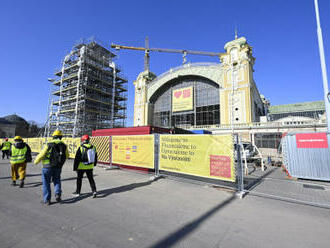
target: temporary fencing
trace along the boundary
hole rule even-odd
[[[91,143],[96,147],[99,162],[103,163],[145,168],[155,173],[156,176],[165,175],[195,179],[236,189],[238,188],[237,181],[242,181],[238,174],[234,157],[234,136],[231,134],[207,135],[173,135],[151,134],[152,135],[106,136],[99,136],[91,137]],[[40,152],[47,142],[47,138],[26,138],[25,142],[29,144],[33,152]],[[68,146],[70,158],[74,158],[76,151],[80,144],[80,138],[63,138],[63,140]]]
[[[234,163],[234,148],[232,135],[171,135],[160,135],[159,168],[161,170],[208,178],[217,179],[234,182],[236,181],[236,177]]]
[[[270,164],[266,164],[267,169],[263,171],[254,165],[248,164],[249,170],[247,175],[243,175],[243,170],[240,155],[240,146],[236,146],[237,152],[233,143],[239,143],[238,135],[228,134],[210,135],[206,134],[198,135],[183,135],[153,134],[151,135],[111,136],[101,136],[91,137],[91,143],[97,148],[99,161],[110,165],[114,164],[143,169],[152,173],[157,177],[165,175],[180,180],[199,181],[221,187],[236,190],[239,196],[246,193],[258,196],[309,205],[330,208],[330,183],[319,181],[310,182],[298,180],[292,180],[286,175],[287,171],[292,177],[321,180],[330,180],[330,153],[328,145],[329,134],[320,134],[287,135],[283,141],[283,154],[286,171],[280,167],[274,167]],[[47,142],[47,138],[27,138],[23,140],[29,144],[33,152],[40,152]],[[72,159],[80,144],[80,138],[64,138],[63,140],[68,146]]]
[[[43,147],[52,139],[48,138],[24,138],[24,142],[26,142],[30,147],[32,152],[38,153],[42,151]],[[80,138],[62,138],[63,142],[67,145],[69,153],[69,157],[72,158],[74,158],[76,151],[80,145]]]
[[[283,145],[284,164],[289,173],[293,177],[310,179],[319,180],[323,180],[330,181],[330,149],[328,144],[329,134],[325,133],[290,133],[285,136],[282,143]]]
[[[265,172],[255,170],[250,167],[248,175],[244,177],[246,183],[244,191],[250,194],[279,200],[320,207],[330,209],[330,165],[329,134],[325,133],[288,133],[282,140],[283,167],[274,167],[270,164],[266,165],[267,169]]]
[[[98,161],[102,163],[110,163],[111,161],[110,144],[111,146],[111,137],[107,136],[95,136],[97,137],[92,137],[90,138],[91,144],[93,144],[95,147],[98,153]]]
[[[128,136],[112,136],[112,163],[145,168],[154,169],[155,164],[154,157],[154,135],[132,135]]]

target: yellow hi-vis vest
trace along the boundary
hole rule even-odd
[[[94,167],[94,163],[86,164],[85,164],[82,162],[80,162],[77,169],[80,170],[84,170],[93,169]],[[93,145],[93,148],[91,144],[84,144],[85,147],[89,148],[94,149],[94,150],[96,154],[96,150],[94,146]],[[85,148],[83,146],[79,146],[81,147],[79,148],[82,156],[83,153]]]
[[[42,158],[42,163],[43,165],[47,165],[50,164],[50,155],[52,150],[50,148],[47,152],[46,156],[45,156],[43,160]],[[47,145],[48,148],[48,144],[53,143],[57,144],[62,143],[64,142],[60,140],[52,140],[54,141],[50,141]]]
[[[11,149],[11,153],[10,162],[12,164],[24,163],[26,160],[25,156],[27,151],[27,146],[23,147],[25,148],[19,149],[17,148],[13,145]]]
[[[11,145],[12,144],[8,141],[5,141],[3,144],[2,150],[4,151],[5,150],[9,150]]]

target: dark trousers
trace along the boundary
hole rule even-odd
[[[77,170],[77,179],[76,186],[77,188],[76,192],[79,193],[80,193],[82,184],[82,180],[85,172],[89,181],[92,192],[96,192],[96,187],[95,182],[93,178],[93,169],[90,169],[86,170]]]
[[[6,158],[5,157],[5,154],[8,160],[9,158],[9,150],[2,150],[2,159]]]

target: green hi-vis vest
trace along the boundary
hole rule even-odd
[[[10,163],[13,164],[24,163],[26,160],[25,156],[27,151],[27,146],[21,149],[17,149],[13,144],[11,151]]]
[[[9,150],[11,145],[12,144],[8,141],[4,142],[3,145],[2,150]]]
[[[94,167],[94,163],[86,164],[85,164],[82,162],[80,162],[77,169],[80,170],[84,170],[93,169]],[[81,155],[82,155],[85,149],[83,146],[79,146],[81,147],[79,148],[81,153]],[[90,148],[93,146],[90,144],[84,144],[85,147]],[[91,148],[95,150],[96,153],[96,151],[95,147]]]

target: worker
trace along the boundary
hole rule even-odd
[[[82,144],[81,145],[77,150],[74,161],[73,170],[77,172],[76,191],[72,195],[77,197],[80,196],[82,181],[85,172],[89,181],[92,192],[93,199],[94,198],[95,198],[97,194],[95,182],[93,178],[93,169],[95,165],[96,167],[97,161],[97,154],[95,146],[93,146],[90,142],[90,137],[87,135],[82,135],[81,140]]]
[[[38,155],[33,163],[38,164],[41,160],[43,165],[42,172],[43,203],[46,205],[51,205],[51,187],[50,185],[53,181],[55,194],[55,199],[57,202],[61,202],[61,196],[62,192],[61,187],[61,174],[62,168],[66,160],[69,156],[68,150],[66,145],[62,140],[63,136],[61,130],[55,130],[52,136],[53,140],[46,145],[43,149]]]
[[[2,159],[4,159],[6,155],[7,159],[9,159],[9,155],[11,146],[11,144],[8,140],[8,138],[5,138],[4,141],[1,146],[2,154]]]
[[[16,187],[16,182],[19,178],[20,182],[19,187],[22,188],[24,187],[24,182],[26,174],[26,167],[27,163],[32,161],[31,152],[31,150],[28,144],[26,144],[20,136],[15,136],[14,139],[14,143],[11,147],[10,152],[9,152],[11,157],[10,158],[12,177],[12,185]]]

